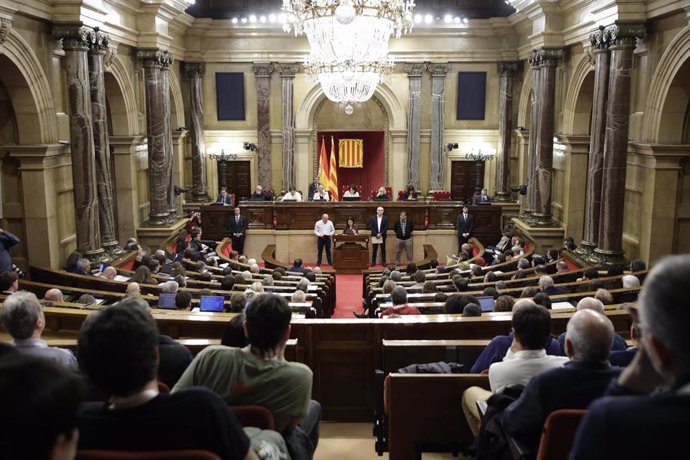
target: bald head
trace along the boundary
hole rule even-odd
[[[44,300],[56,302],[60,302],[64,301],[63,293],[58,289],[54,288],[52,289],[47,290],[44,296]]]
[[[535,302],[528,298],[521,298],[514,303],[512,309],[512,313],[514,313],[521,308],[527,306],[531,306],[536,305]]]
[[[117,274],[117,270],[116,268],[112,266],[107,266],[102,272],[102,276],[107,279],[112,280],[114,279]]]
[[[137,296],[141,295],[140,287],[138,283],[134,282],[132,282],[127,285],[126,294],[132,296]]]
[[[554,286],[554,281],[552,277],[547,275],[544,275],[539,279],[538,284],[540,289],[543,290]]]
[[[579,310],[572,316],[567,325],[565,345],[566,355],[572,359],[576,359],[584,361],[599,362],[607,361],[613,344],[614,329],[610,320],[603,314],[591,309]]]
[[[604,304],[599,300],[593,297],[583,297],[577,304],[577,311],[581,310],[588,309],[596,311],[603,314],[604,310]]]

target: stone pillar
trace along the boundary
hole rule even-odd
[[[602,184],[598,239],[598,246],[593,257],[598,263],[608,265],[621,265],[625,263],[622,246],[625,188],[630,109],[630,102],[633,61],[633,54],[636,44],[636,39],[645,35],[645,25],[638,23],[632,24],[619,23],[606,28],[604,33],[610,34],[610,68],[608,94],[606,113],[606,127],[602,176]]]
[[[177,212],[175,204],[175,199],[173,177],[173,148],[170,91],[169,74],[173,59],[172,55],[168,51],[163,51],[163,56],[161,60],[161,66],[160,77],[162,98],[164,129],[163,145],[164,147],[164,180],[166,189],[165,196],[167,205],[168,217],[168,223],[177,219]]]
[[[499,139],[498,144],[496,170],[496,192],[495,201],[500,202],[508,202],[512,201],[510,197],[510,165],[512,130],[512,108],[513,76],[518,70],[518,62],[498,62],[498,70],[500,75],[499,86],[499,120],[498,135]]]
[[[609,34],[602,28],[590,34],[589,42],[593,55],[595,70],[593,100],[593,106],[591,118],[590,141],[588,165],[588,176],[586,189],[585,210],[583,230],[583,239],[577,251],[580,255],[587,257],[591,255],[598,242],[598,231],[601,196],[603,155],[606,126],[606,113],[608,94],[609,68]]]
[[[104,70],[104,64],[103,59],[108,47],[109,37],[101,32],[95,30],[88,55],[89,73],[89,80],[91,92],[91,103],[93,123],[97,189],[101,246],[111,257],[124,252],[117,240],[112,182],[110,149],[107,124],[107,113],[105,93]]]
[[[203,78],[205,74],[205,63],[196,63],[186,62],[185,69],[190,80],[190,126],[191,148],[192,170],[192,200],[198,202],[205,202],[210,200],[207,191],[207,183],[205,153],[204,126],[203,91]]]
[[[161,65],[167,59],[169,55],[156,49],[142,49],[138,51],[138,58],[143,60],[145,85],[148,155],[149,195],[150,207],[148,224],[163,225],[169,220],[168,188],[166,164],[166,149],[165,145],[166,139],[165,128],[170,124],[164,119],[169,118],[169,112],[164,112],[164,105],[163,86],[161,78]]]
[[[63,40],[69,108],[70,143],[71,149],[76,225],[77,249],[86,257],[93,262],[100,260],[105,255],[100,243],[98,200],[96,188],[96,172],[94,146],[94,136],[87,54],[95,33],[93,30],[80,25],[64,24],[55,24],[53,30],[54,37]]]
[[[533,50],[528,57],[528,61],[532,71],[532,91],[529,134],[527,157],[527,193],[524,205],[522,216],[525,220],[531,220],[531,215],[535,207],[535,183],[534,179],[535,175],[537,151],[537,143],[540,117],[539,117],[541,98],[541,93],[540,89],[541,83],[541,72],[538,50]]]
[[[408,76],[409,89],[408,92],[407,149],[408,163],[408,179],[407,183],[412,185],[418,190],[420,182],[419,170],[421,137],[421,78],[423,73],[426,69],[426,65],[419,63],[405,64],[404,69]]]
[[[282,154],[283,168],[282,187],[286,190],[292,186],[296,186],[295,169],[295,147],[294,106],[294,77],[300,67],[296,64],[279,64],[277,69],[281,77],[282,89],[281,101],[282,117]]]
[[[274,64],[256,64],[251,66],[256,78],[257,110],[257,145],[258,167],[258,183],[265,189],[272,189],[271,150],[270,111],[270,78],[274,68]]]
[[[171,159],[173,175],[173,189],[175,184],[184,185],[185,181],[184,176],[184,161],[185,145],[188,144],[188,131],[184,129],[179,129],[172,132],[172,155]],[[173,202],[177,214],[182,216],[182,200],[177,200],[178,196],[174,194],[174,188],[173,191]]]
[[[115,195],[117,202],[117,223],[119,232],[123,239],[135,236],[137,228],[145,217],[140,209],[149,199],[145,196],[139,196],[138,178],[139,170],[138,166],[140,162],[138,157],[141,152],[146,152],[147,146],[144,136],[111,136],[109,140],[114,160],[114,172],[116,191]]]
[[[563,54],[562,49],[541,49],[539,58],[540,74],[540,106],[537,136],[536,165],[533,178],[534,186],[534,206],[532,217],[538,225],[551,225],[553,221],[551,211],[553,160],[553,149],[555,106],[555,91],[556,69],[559,60]]]
[[[428,68],[432,76],[432,96],[431,119],[431,149],[430,186],[431,190],[443,190],[444,178],[443,150],[444,146],[444,104],[445,80],[449,67],[447,64],[429,64]]]

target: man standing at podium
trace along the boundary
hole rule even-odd
[[[335,228],[328,215],[324,213],[321,219],[316,222],[314,232],[318,239],[317,242],[317,266],[321,265],[323,249],[325,248],[327,260],[329,265],[332,266],[331,245],[332,236],[335,232]]]
[[[403,210],[400,214],[400,219],[394,224],[394,231],[396,235],[395,246],[395,264],[399,265],[402,251],[404,250],[406,254],[407,262],[408,263],[412,262],[413,251],[412,234],[414,227],[412,221],[407,218],[407,212]]]
[[[229,231],[232,242],[232,249],[237,251],[239,254],[243,254],[243,250],[247,227],[247,222],[245,217],[241,215],[239,207],[234,207],[234,216],[231,216],[229,224]]]
[[[384,267],[386,263],[386,236],[388,229],[388,217],[384,215],[384,207],[378,207],[376,211],[376,215],[371,217],[369,224],[369,228],[371,232],[372,252],[371,266],[375,266],[376,262],[377,253],[380,246],[381,252],[381,263]]]

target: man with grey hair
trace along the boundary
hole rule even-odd
[[[161,293],[176,294],[179,287],[178,283],[175,281],[167,281],[162,284],[162,285],[160,289]]]
[[[558,274],[569,272],[568,265],[565,261],[561,260],[556,263],[556,269]]]
[[[77,266],[77,274],[90,276],[91,275],[91,266],[89,260],[85,258],[80,258],[82,259],[78,259],[76,266]]]
[[[517,267],[519,269],[525,270],[530,268],[530,264],[529,260],[525,258],[521,258],[518,262]]]
[[[640,287],[640,282],[638,278],[634,275],[624,275],[622,278],[622,287],[625,288],[636,288]]]
[[[402,280],[402,276],[401,272],[397,270],[393,270],[390,274],[390,279],[395,282],[397,283],[401,281]]]
[[[299,289],[292,294],[291,298],[291,302],[298,303],[304,303],[306,300],[306,296],[305,292]]]
[[[253,274],[257,274],[260,272],[260,268],[257,263],[252,263],[249,268],[249,272]]]
[[[141,297],[141,291],[140,286],[138,283],[134,282],[130,282],[127,286],[126,291],[127,296],[136,297]]]
[[[578,301],[577,307],[577,311],[586,310],[593,310],[604,315],[605,310],[604,305],[601,301],[593,297],[584,297]],[[624,338],[615,332],[614,335],[611,351],[622,351],[627,349],[627,344]],[[558,338],[559,343],[563,354],[566,353],[565,345],[566,333],[562,333]]]
[[[117,276],[117,270],[116,268],[112,266],[108,266],[97,276],[110,280],[114,280],[115,276]]]
[[[550,296],[563,294],[567,293],[563,290],[558,288],[554,285],[554,281],[552,277],[548,275],[544,275],[539,278],[538,285],[540,290],[546,294]]]
[[[404,288],[400,286],[396,286],[391,293],[391,299],[393,306],[387,308],[380,313],[380,317],[410,315],[421,315],[421,312],[415,307],[407,305],[407,293]]]
[[[631,363],[607,390],[608,397],[596,400],[589,406],[586,416],[580,424],[570,455],[570,460],[587,459],[591,460],[614,458],[684,458],[688,443],[684,434],[690,432],[690,301],[686,287],[690,274],[690,254],[665,257],[651,270],[640,293],[639,303],[641,338],[637,354]],[[665,391],[653,391],[663,384]]]
[[[64,296],[61,290],[56,288],[52,288],[47,290],[44,295],[44,300],[52,302],[63,302],[64,300]]]
[[[263,278],[262,283],[265,286],[272,286],[274,285],[274,281],[272,276],[271,275],[267,275]]]
[[[564,366],[546,371],[532,378],[519,398],[505,409],[501,416],[501,422],[509,434],[523,443],[528,448],[535,451],[538,447],[543,426],[549,414],[559,409],[585,409],[591,401],[603,395],[611,379],[618,376],[620,369],[612,367],[608,361],[614,330],[612,323],[605,315],[590,309],[576,311],[568,322],[566,336],[566,355],[571,359]]]
[[[47,359],[69,368],[77,369],[77,361],[73,353],[66,349],[50,347],[41,338],[46,323],[43,308],[40,304],[35,294],[25,291],[19,291],[7,297],[4,302],[4,307],[0,313],[3,325],[12,337],[15,347],[22,353],[41,358]]]
[[[252,279],[252,273],[249,271],[246,270],[241,273],[245,281],[251,281]]]
[[[296,287],[297,290],[301,290],[304,292],[308,292],[309,282],[306,278],[301,278],[298,283]]]

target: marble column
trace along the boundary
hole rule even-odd
[[[192,200],[198,202],[204,202],[209,201],[207,189],[207,184],[205,155],[204,122],[203,93],[203,78],[205,74],[205,63],[195,62],[186,62],[185,69],[190,80],[190,126],[191,148],[192,172]]]
[[[534,186],[534,206],[532,217],[538,225],[551,225],[553,221],[551,210],[553,163],[553,149],[555,106],[555,90],[556,70],[559,60],[564,53],[561,49],[545,49],[540,49],[540,93],[539,128],[537,132],[536,165],[533,178]]]
[[[529,130],[530,134],[528,143],[527,156],[527,192],[522,215],[523,219],[530,221],[532,213],[535,207],[535,188],[534,173],[536,168],[537,144],[540,117],[539,117],[541,97],[541,93],[540,89],[541,83],[541,79],[540,56],[537,50],[533,50],[528,57],[528,61],[532,71],[532,81],[531,102],[530,123]]]
[[[167,57],[165,53],[156,49],[141,49],[137,52],[139,59],[143,60],[145,87],[148,157],[149,195],[150,208],[148,223],[155,225],[164,225],[169,219],[168,189],[166,165],[165,127],[170,125],[164,120],[171,115],[164,110],[163,84],[161,78],[161,65]]]
[[[583,230],[583,239],[577,251],[580,255],[587,257],[591,255],[598,242],[598,229],[601,199],[602,171],[603,155],[606,125],[606,111],[608,95],[609,67],[609,35],[602,27],[590,34],[589,41],[590,49],[593,54],[594,66],[594,78],[593,105],[591,119],[590,140],[585,205],[585,210]]]
[[[637,38],[645,35],[645,24],[630,24],[620,23],[606,28],[604,32],[610,34],[610,62],[608,96],[606,112],[606,126],[602,178],[602,184],[598,239],[598,245],[593,257],[599,263],[607,265],[621,265],[625,263],[622,247],[626,170],[628,143],[633,56]]]
[[[176,197],[174,192],[173,173],[173,150],[172,127],[170,95],[170,85],[169,80],[170,68],[173,62],[173,56],[168,52],[164,50],[162,54],[160,76],[164,126],[164,135],[163,139],[164,153],[164,178],[166,190],[166,199],[169,222],[175,221],[177,217],[177,212],[175,204]]]
[[[499,139],[498,144],[496,170],[496,192],[495,201],[500,202],[511,202],[510,179],[510,168],[512,129],[512,106],[513,76],[518,70],[518,62],[498,62],[499,80],[499,120],[498,135]]]
[[[93,35],[93,40],[90,44],[90,49],[88,53],[89,75],[94,138],[96,175],[101,245],[108,255],[114,256],[123,253],[116,236],[115,212],[111,168],[111,157],[107,124],[108,124],[105,92],[104,69],[104,56],[108,48],[109,36],[96,30]]]
[[[271,150],[270,113],[270,79],[274,68],[274,64],[256,64],[251,66],[256,78],[257,110],[257,145],[258,167],[258,183],[265,189],[272,189]]]
[[[429,64],[428,68],[431,73],[432,79],[431,132],[431,156],[430,179],[430,190],[443,190],[444,182],[444,166],[443,162],[444,138],[444,103],[445,81],[449,66],[446,64]]]
[[[94,134],[91,102],[87,53],[89,49],[89,45],[94,39],[94,30],[80,25],[56,24],[53,28],[54,37],[62,40],[65,53],[65,62],[69,111],[70,142],[72,161],[72,178],[74,190],[77,248],[87,258],[93,262],[100,260],[105,254],[100,243],[98,200],[96,186],[96,163],[94,145]]]
[[[283,167],[282,188],[286,190],[292,186],[296,186],[295,173],[295,148],[294,105],[294,77],[300,67],[296,64],[281,64],[276,66],[281,77],[282,91],[281,98],[282,120],[282,157]]]
[[[420,167],[421,131],[421,78],[423,73],[426,69],[426,64],[418,63],[404,64],[404,69],[408,77],[408,109],[407,132],[408,178],[407,183],[412,185],[418,190],[420,181],[419,171]]]

